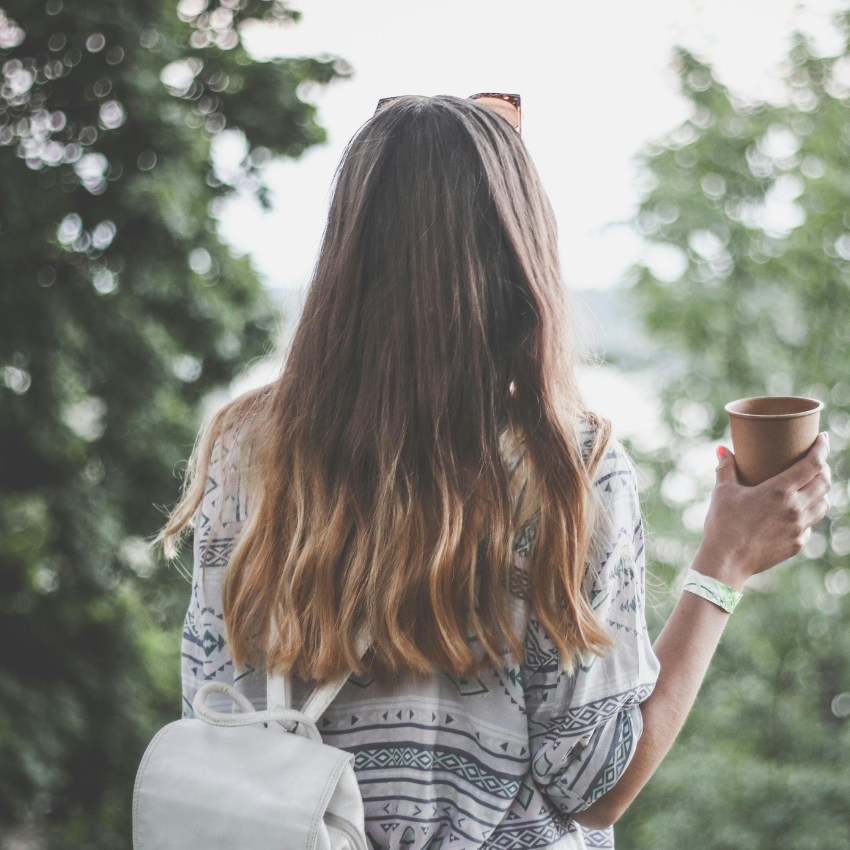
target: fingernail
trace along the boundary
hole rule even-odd
[[[717,456],[718,460],[722,460],[725,457],[727,450],[724,446],[719,446],[716,451]]]

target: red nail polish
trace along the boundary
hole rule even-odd
[[[722,460],[725,457],[727,450],[724,446],[719,446],[716,451],[718,460]]]

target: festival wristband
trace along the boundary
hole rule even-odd
[[[683,590],[690,592],[716,605],[725,611],[731,614],[742,597],[741,593],[714,578],[704,575],[690,568],[686,576]]]

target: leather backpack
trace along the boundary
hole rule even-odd
[[[316,688],[299,712],[290,707],[291,683],[283,677],[267,677],[267,710],[257,712],[247,698],[229,684],[210,682],[199,689],[193,701],[194,718],[175,721],[162,728],[148,746],[138,770],[133,800],[133,847],[140,850],[369,850],[364,829],[364,809],[353,768],[354,756],[323,743],[316,723],[347,681],[347,676]],[[229,697],[242,711],[228,714],[208,707],[207,698],[214,693]]]

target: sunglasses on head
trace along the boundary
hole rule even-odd
[[[521,134],[521,100],[520,95],[516,94],[485,92],[471,95],[468,99],[477,101],[505,119],[517,132]],[[393,101],[399,100],[400,96],[382,98],[378,101],[376,112]]]

